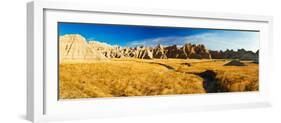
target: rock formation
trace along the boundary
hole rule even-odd
[[[138,57],[136,58],[147,59],[153,59],[153,53],[151,52],[153,52],[152,48],[148,48],[144,47],[144,48],[140,50],[140,53]]]
[[[244,49],[239,49],[236,51],[232,50],[220,51],[215,51],[209,50],[202,44],[197,45],[189,43],[185,44],[181,47],[176,46],[178,45],[166,46],[166,47],[159,44],[155,47],[147,47],[143,46],[131,47],[122,47],[115,45],[111,45],[98,41],[91,41],[87,42],[81,35],[75,34],[60,36],[59,41],[60,39],[60,60],[92,60],[90,59],[98,60],[110,58],[129,58],[152,59],[166,59],[168,58],[187,59],[230,59],[249,60],[258,61],[259,51],[255,53],[251,51],[247,51]]]
[[[167,50],[165,50],[163,46],[159,44],[159,45],[154,48],[153,51],[153,58],[166,59],[167,57],[166,52],[167,54]]]
[[[239,49],[236,51],[227,49],[226,51],[210,51],[210,53],[213,59],[232,59],[247,60],[253,60],[258,61],[258,55],[259,57],[258,51],[255,53],[251,51],[247,51],[244,49]]]
[[[130,48],[129,53],[129,55],[127,56],[134,58],[147,59],[151,59],[153,58],[152,53],[149,49],[149,48],[141,46],[140,47]]]
[[[153,48],[145,47],[142,46],[133,48],[127,47],[122,48],[118,46],[112,46],[108,44],[104,43],[101,43],[97,41],[89,41],[88,45],[93,49],[99,52],[105,56],[105,57],[110,58],[132,58],[149,59],[153,59]]]
[[[166,55],[167,57],[168,58],[178,58],[180,54],[183,54],[183,52],[181,52],[179,48],[178,49],[177,45],[171,45],[173,46],[168,46],[163,49],[167,51]]]
[[[193,45],[189,43],[190,44],[186,44],[180,49],[182,49],[187,59],[188,58],[203,59],[210,59],[212,58],[207,48],[203,45],[202,44],[196,45],[193,44]]]
[[[200,44],[198,45],[194,45],[193,43],[193,45],[189,43],[190,44],[186,44],[182,46],[184,47],[179,48],[175,45],[171,46],[169,46],[163,49],[167,50],[167,54],[166,54],[168,58],[172,58],[189,59],[211,59],[211,56],[208,50],[209,49],[206,49],[204,45]]]
[[[60,61],[73,60],[98,60],[105,59],[105,56],[101,54],[101,53],[94,49],[89,47],[86,41],[82,36],[78,35],[63,35],[65,36],[60,36],[59,41],[59,51]]]
[[[245,64],[237,60],[233,60],[229,62],[225,64],[223,65],[225,66],[247,66]]]
[[[119,58],[124,57],[122,53],[122,49],[118,46],[112,46],[108,44],[99,42],[97,41],[89,41],[88,43],[89,47],[99,52],[105,56],[105,57],[110,58]]]
[[[212,58],[215,59],[223,59],[224,55],[223,56],[223,51],[219,50],[221,51],[211,51],[210,49],[209,53],[210,52]]]

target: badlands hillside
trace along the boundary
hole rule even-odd
[[[79,35],[65,35],[67,36],[62,36],[59,38],[60,56],[60,60],[86,60],[97,59],[95,60],[105,59],[105,56],[98,51],[94,49],[89,47],[89,45],[86,41],[85,38]]]
[[[87,60],[104,60],[110,58],[128,58],[151,59],[165,59],[169,58],[180,59],[228,59],[251,60],[258,60],[258,52],[255,53],[251,51],[247,51],[243,49],[240,49],[236,51],[231,50],[221,51],[210,51],[202,44],[197,45],[188,43],[183,45],[182,47],[177,47],[176,45],[168,46],[163,46],[159,44],[158,46],[154,47],[136,46],[138,47],[121,47],[116,45],[114,46],[104,43],[97,41],[89,41],[87,42],[85,38],[80,35],[75,34],[60,36],[59,40],[60,44],[60,59],[63,63],[63,61],[80,60],[80,61]]]

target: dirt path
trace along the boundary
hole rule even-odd
[[[176,68],[172,68],[174,67],[161,63],[153,62],[148,62],[146,63],[152,64],[156,64],[164,67],[168,69],[169,70],[171,70],[177,72],[175,69]]]
[[[157,62],[151,62],[139,61],[135,61],[134,59],[134,62],[142,63],[151,64],[159,65],[164,67],[168,69],[169,70],[171,70],[177,72],[174,67],[173,67],[169,65]]]

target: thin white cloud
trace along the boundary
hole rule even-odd
[[[151,46],[153,47],[159,44],[167,46],[173,45],[177,45],[180,46],[186,43],[199,44],[203,44],[208,48],[212,50],[221,50],[232,49],[236,50],[242,48],[249,50],[255,51],[259,49],[259,42],[258,35],[255,33],[249,33],[245,34],[241,33],[232,34],[228,33],[223,34],[219,33],[211,32],[213,33],[204,33],[195,35],[187,36],[176,36],[162,37],[147,39],[143,40],[133,41],[126,45],[131,46],[137,46],[142,45],[147,46]]]
[[[169,45],[173,45],[177,44],[175,45],[183,44],[184,40],[185,42],[185,37],[177,36],[170,36],[168,37],[163,37],[155,38],[147,39],[143,40],[133,41],[128,44],[128,46],[137,46],[141,45],[148,46],[155,46],[159,44],[169,46]]]

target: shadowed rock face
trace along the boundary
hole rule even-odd
[[[153,49],[153,57],[155,58],[164,59],[168,58],[166,54],[167,54],[167,49],[166,51],[162,45],[159,45],[157,46]]]
[[[245,64],[237,60],[233,60],[229,62],[225,64],[223,65],[225,66],[247,66]]]
[[[179,57],[183,52],[175,45],[171,46],[170,46],[163,48],[167,51],[166,56],[169,58],[179,58]]]
[[[210,51],[210,53],[213,59],[234,59],[247,60],[251,60],[258,61],[259,51],[258,51],[255,53],[251,51],[247,51],[244,49],[239,49],[236,51],[232,50],[220,51]]]
[[[59,41],[60,39],[60,60],[84,60],[88,59],[88,60],[92,59],[97,60],[97,59],[118,58],[129,58],[152,59],[154,58],[159,59],[176,58],[181,59],[230,59],[251,60],[258,61],[258,51],[255,53],[251,51],[247,51],[243,49],[239,49],[238,51],[229,50],[223,51],[209,51],[205,46],[201,44],[197,45],[188,43],[183,45],[182,47],[177,47],[177,45],[167,46],[165,47],[161,45],[154,47],[146,47],[142,46],[134,47],[122,47],[115,45],[111,45],[97,41],[86,41],[85,38],[80,35],[76,34],[69,35],[60,36]]]
[[[207,48],[203,45],[202,44],[196,45],[193,44],[193,45],[189,43],[190,44],[185,44],[182,48],[183,51],[187,58],[205,59],[210,59],[212,58]]]
[[[190,59],[211,59],[211,56],[207,48],[204,47],[206,46],[199,44],[201,45],[194,45],[193,43],[193,45],[189,43],[190,44],[186,44],[182,46],[184,47],[179,48],[175,45],[166,47],[165,50],[167,50],[167,57],[169,58],[173,58]]]

